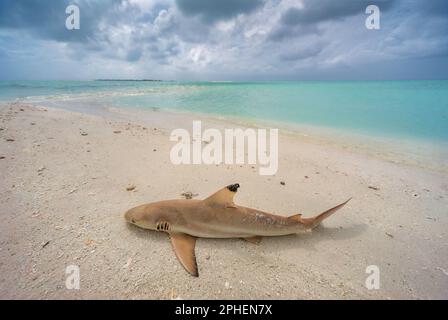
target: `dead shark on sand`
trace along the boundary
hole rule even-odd
[[[240,184],[232,184],[220,190],[203,200],[189,200],[183,199],[162,201],[141,205],[129,210],[125,214],[126,221],[141,228],[165,232],[170,235],[172,245],[178,259],[185,269],[193,276],[198,276],[198,271],[195,254],[195,244],[197,238],[242,238],[250,242],[258,244],[263,236],[280,236],[294,234],[304,230],[312,229],[317,226],[325,219],[344,206],[350,199],[314,217],[303,219],[301,214],[285,217],[271,214],[259,210],[235,205],[233,199]]]

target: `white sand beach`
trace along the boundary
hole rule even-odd
[[[435,165],[426,166],[420,162],[395,158],[391,153],[367,152],[364,148],[350,147],[350,141],[340,144],[317,137],[293,134],[280,130],[279,143],[279,170],[274,176],[260,176],[255,165],[173,165],[168,155],[173,144],[169,139],[171,130],[178,127],[190,130],[192,122],[197,116],[156,111],[111,110],[111,116],[105,114],[91,115],[57,109],[15,103],[0,106],[0,295],[0,299],[63,299],[67,298],[170,299],[439,299],[448,299],[448,173],[442,159],[433,158]],[[182,193],[190,192],[199,200],[231,182],[241,184],[235,203],[286,216],[300,213],[309,217],[353,197],[345,207],[312,232],[294,236],[264,238],[259,246],[237,239],[198,239],[196,253],[200,276],[196,278],[189,275],[178,262],[166,234],[139,229],[125,223],[123,215],[126,210],[137,205],[158,200],[182,198]],[[65,268],[70,265],[80,266],[80,290],[67,290]],[[365,285],[368,265],[377,265],[380,271],[380,290],[368,290]],[[204,125],[217,128],[233,128],[236,124],[222,119],[200,116]]]

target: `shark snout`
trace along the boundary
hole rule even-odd
[[[124,215],[124,220],[125,218],[126,222],[134,224],[135,222],[133,216],[133,209],[129,209],[131,210],[126,211]]]
[[[142,228],[146,229],[155,230],[157,224],[161,219],[164,215],[160,213],[160,206],[156,203],[152,203],[150,204],[146,204],[135,207],[126,211],[124,215],[124,219],[129,223]]]

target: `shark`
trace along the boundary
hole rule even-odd
[[[240,185],[236,182],[221,189],[203,200],[185,199],[165,200],[137,206],[125,212],[124,217],[127,222],[141,228],[168,233],[170,238],[173,249],[179,261],[186,271],[195,277],[199,276],[195,252],[196,239],[201,238],[241,238],[258,245],[263,237],[281,236],[299,233],[317,227],[322,221],[330,216],[349,202],[351,198],[344,202],[313,217],[304,218],[301,213],[290,216],[282,216],[269,213],[256,209],[236,205],[233,200]]]

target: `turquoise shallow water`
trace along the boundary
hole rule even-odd
[[[265,82],[162,82],[140,81],[6,81],[0,82],[0,100],[9,101],[18,99],[30,102],[70,102],[84,108],[96,108],[105,106],[143,108],[155,108],[197,112],[244,118],[276,121],[340,129],[350,132],[395,138],[414,138],[438,142],[448,142],[448,81],[365,81],[351,82],[347,81]]]

